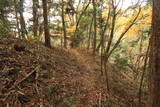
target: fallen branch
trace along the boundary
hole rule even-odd
[[[33,73],[38,71],[40,67],[38,65],[33,71],[28,74],[22,79],[16,83],[15,83],[14,87],[15,86],[23,82],[24,81],[33,74]]]
[[[38,66],[32,72],[28,73],[28,75],[27,75],[24,78],[14,84],[10,89],[10,91],[6,94],[6,96],[3,101],[6,101],[7,98],[8,98],[8,96],[13,92],[15,92],[16,90],[13,89],[19,84],[22,83],[24,81],[28,78],[35,72],[37,73],[39,71],[40,66]],[[23,95],[24,93],[21,92],[19,91],[17,91],[19,93]],[[36,79],[37,79],[37,76],[36,76]],[[36,75],[37,75],[37,74]]]

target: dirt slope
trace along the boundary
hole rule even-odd
[[[99,75],[99,73],[95,74],[91,73],[91,66],[86,67],[85,62],[82,57],[76,51],[72,54],[68,50],[64,50],[55,48],[49,49],[45,47],[39,43],[31,42],[24,40],[19,40],[14,38],[8,37],[1,37],[0,42],[0,78],[1,76],[0,85],[0,96],[1,106],[12,105],[12,107],[23,106],[33,107],[42,105],[47,106],[68,107],[76,106],[77,107],[84,107],[98,106],[98,100],[99,90],[97,86],[96,87],[97,78],[91,75]],[[19,48],[20,46],[20,50],[16,49],[15,46]],[[25,48],[21,50],[21,46]]]
[[[129,81],[119,72],[114,71],[109,73],[110,78],[111,92],[106,92],[105,82],[100,74],[100,61],[98,56],[95,57],[89,52],[85,49],[81,49],[73,50],[75,49],[68,50],[53,48],[50,49],[43,46],[43,44],[29,41],[25,40],[21,40],[10,37],[0,37],[0,107],[6,107],[4,106],[15,107],[136,107],[137,100],[135,101],[137,98],[136,94],[132,95],[131,96],[130,91],[136,92],[137,86]],[[123,82],[127,80],[129,82]]]

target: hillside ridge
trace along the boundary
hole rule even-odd
[[[99,56],[93,56],[91,52],[84,48],[74,49],[47,48],[41,43],[32,41],[24,40],[17,39],[12,37],[7,37],[2,36],[0,40],[0,88],[0,106],[3,107],[7,105],[14,107],[21,106],[34,107],[38,107],[42,106],[47,107],[49,106],[58,107],[105,107],[109,106],[113,107],[113,105],[117,107],[124,106],[128,107],[137,106],[137,100],[137,96],[131,94],[132,91],[137,92],[137,86],[134,84],[132,84],[132,78],[126,78],[125,75],[120,72],[114,70],[109,72],[109,76],[111,92],[107,92],[104,79],[100,72],[100,60]]]

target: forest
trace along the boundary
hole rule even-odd
[[[160,0],[0,0],[0,107],[160,107],[160,64],[160,37]]]

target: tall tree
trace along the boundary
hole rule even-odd
[[[96,50],[97,39],[96,41],[97,37],[97,27],[96,16],[97,12],[96,7],[96,0],[94,0],[92,1],[93,5],[93,13],[94,27],[94,34],[93,47],[93,54],[95,54]]]
[[[33,32],[35,37],[39,36],[38,35],[37,33],[38,29],[38,17],[37,12],[38,14],[38,9],[39,1],[37,0],[33,0],[33,7],[32,5],[33,11]]]
[[[45,46],[47,47],[51,47],[50,38],[48,24],[48,14],[47,10],[48,12],[47,0],[42,0],[43,10],[44,26],[45,40]]]
[[[23,13],[24,11],[24,0],[20,0],[18,4],[18,6],[17,10],[20,16],[20,20],[21,30],[21,35],[24,39],[25,35],[26,33],[27,35],[27,31],[24,17]]]
[[[150,64],[149,68],[151,69],[149,69],[150,73],[149,76],[150,82],[149,89],[150,87],[150,91],[149,106],[147,107],[160,107],[160,53],[159,55],[160,51],[160,30],[159,32],[160,26],[160,0],[153,0],[153,6],[152,23],[152,30],[151,41],[150,58],[149,64]]]
[[[61,15],[63,28],[64,40],[64,48],[67,48],[67,37],[66,28],[64,14],[64,1],[62,0],[62,11]]]
[[[19,20],[18,16],[17,7],[17,2],[18,1],[14,0],[14,7],[15,13],[16,23],[16,27],[18,31],[18,36],[21,37],[20,32]]]
[[[88,33],[88,44],[87,49],[91,48],[90,47],[91,41],[92,36],[91,38],[92,34],[91,36],[92,31],[93,19],[92,17],[91,21]]]

